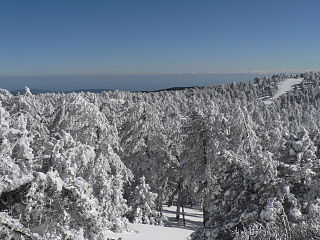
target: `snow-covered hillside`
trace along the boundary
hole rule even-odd
[[[288,78],[290,79],[286,79],[278,85],[278,89],[276,93],[272,96],[267,97],[263,97],[262,99],[265,104],[272,104],[274,100],[287,93],[288,92],[293,90],[295,86],[298,86],[303,80],[303,78]]]

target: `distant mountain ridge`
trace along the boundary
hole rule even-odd
[[[56,90],[51,90],[39,89],[35,89],[31,88],[30,91],[34,94],[54,93],[76,93],[83,92],[100,93],[106,91],[116,91],[113,89],[88,89],[68,90],[60,90],[62,91]],[[197,86],[194,86],[190,87],[173,87],[164,89],[145,91],[131,91],[134,92],[138,92],[147,93],[152,92],[171,91],[176,91],[188,89],[199,88],[203,88],[198,86]],[[11,93],[15,95],[20,94],[25,92],[24,88],[19,90],[9,90]]]
[[[111,89],[87,89],[69,90],[51,90],[39,89],[35,89],[31,88],[30,91],[34,94],[52,93],[69,93],[76,92],[74,93],[85,92],[100,93],[106,91],[114,91]],[[19,89],[21,90],[9,90],[12,94],[16,95],[20,93],[24,93],[26,91],[23,89]]]
[[[144,91],[135,91],[133,92],[138,92],[147,93],[154,92],[169,91],[176,91],[189,89],[200,88],[204,88],[202,87],[196,86],[192,86],[190,87],[174,87],[163,89],[156,90]]]

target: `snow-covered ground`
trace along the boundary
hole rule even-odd
[[[185,208],[186,221],[186,225],[184,228],[182,221],[182,215],[180,222],[175,222],[175,213],[176,207],[174,206],[168,207],[164,205],[163,210],[164,215],[168,218],[168,222],[163,226],[159,226],[143,224],[130,224],[130,228],[133,232],[119,233],[114,233],[110,232],[109,238],[117,240],[119,239],[124,240],[182,240],[187,239],[193,231],[202,226],[202,212],[199,210],[191,208]]]
[[[275,93],[273,97],[269,97],[262,99],[265,104],[269,104],[273,103],[273,100],[288,92],[293,90],[295,85],[299,84],[302,82],[303,78],[290,78],[285,80],[281,83],[280,83],[278,87],[278,91]]]

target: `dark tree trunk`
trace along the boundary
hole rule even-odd
[[[158,191],[158,196],[156,200],[157,207],[156,205],[156,207],[157,211],[162,212],[162,208],[163,196],[161,192],[162,191]]]
[[[176,221],[179,221],[180,217],[180,203],[179,200],[177,204],[176,215]]]
[[[205,206],[203,206],[203,223],[205,228],[206,224],[209,220],[209,213]]]
[[[185,228],[185,217],[184,206],[182,206],[182,210],[183,220],[183,225]]]

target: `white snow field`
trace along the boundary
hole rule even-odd
[[[272,101],[279,97],[287,93],[288,92],[293,90],[295,85],[299,84],[302,82],[303,78],[290,78],[283,81],[283,82],[279,84],[278,89],[278,90],[274,95],[273,97],[264,98],[263,101],[266,104],[270,104],[274,102]]]
[[[186,221],[186,225],[184,228],[182,220],[182,215],[179,222],[175,222],[175,214],[176,206],[172,206],[170,207],[164,206],[163,211],[164,215],[168,218],[168,222],[163,226],[159,226],[144,224],[130,224],[130,228],[133,232],[117,233],[110,232],[109,239],[113,239],[118,240],[118,239],[125,240],[183,240],[188,239],[191,233],[195,231],[197,228],[202,226],[202,211],[197,209],[189,208],[185,208]]]

